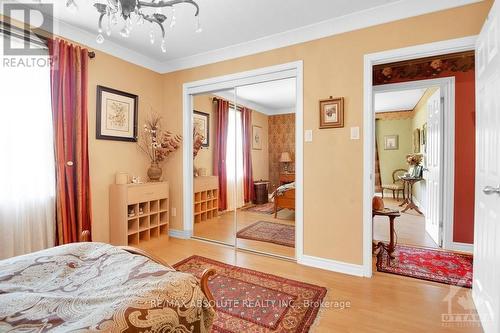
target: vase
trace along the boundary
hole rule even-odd
[[[162,169],[157,162],[152,162],[150,167],[148,169],[147,173],[148,177],[151,182],[159,182],[162,175]]]

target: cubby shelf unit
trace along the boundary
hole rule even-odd
[[[196,177],[194,180],[194,222],[199,223],[204,221],[209,220],[218,216],[218,211],[219,205],[218,198],[219,194],[218,189],[218,177],[212,176],[207,176],[205,177]]]
[[[169,227],[169,206],[168,183],[163,182],[161,183],[155,183],[119,185],[112,185],[110,189],[110,240],[113,245],[135,245],[163,235],[168,235]]]

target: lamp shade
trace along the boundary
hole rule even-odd
[[[283,152],[280,157],[279,162],[285,163],[290,162],[292,162],[292,160],[289,152]]]

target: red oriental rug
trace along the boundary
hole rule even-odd
[[[397,258],[388,262],[388,253],[384,250],[380,251],[377,258],[377,271],[400,275],[447,284],[470,288],[472,287],[473,257],[470,255],[431,249],[397,245],[394,255]]]
[[[303,333],[308,331],[317,316],[322,301],[326,294],[325,288],[256,271],[226,264],[199,256],[192,256],[178,263],[173,266],[176,270],[193,274],[199,278],[204,270],[208,268],[214,268],[217,274],[209,280],[209,287],[217,303],[217,316],[211,332],[223,333],[268,332],[285,332],[292,333],[299,332]]]
[[[285,246],[295,248],[295,227],[292,225],[277,223],[260,221],[255,223],[254,223],[247,227],[240,230],[237,234],[237,238],[253,240],[277,244]]]

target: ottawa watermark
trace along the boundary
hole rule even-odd
[[[51,67],[51,61],[48,52],[47,40],[53,39],[53,3],[25,2],[16,2],[0,0],[1,9],[4,16],[3,20],[0,24],[0,28],[2,33],[1,54],[1,66],[5,68],[24,68],[47,67]]]
[[[447,303],[447,313],[441,313],[441,326],[445,327],[464,328],[481,327],[481,320],[479,315],[476,311],[476,308],[470,292],[462,287],[460,286],[465,286],[465,280],[457,286],[450,286],[449,291],[443,301]]]

